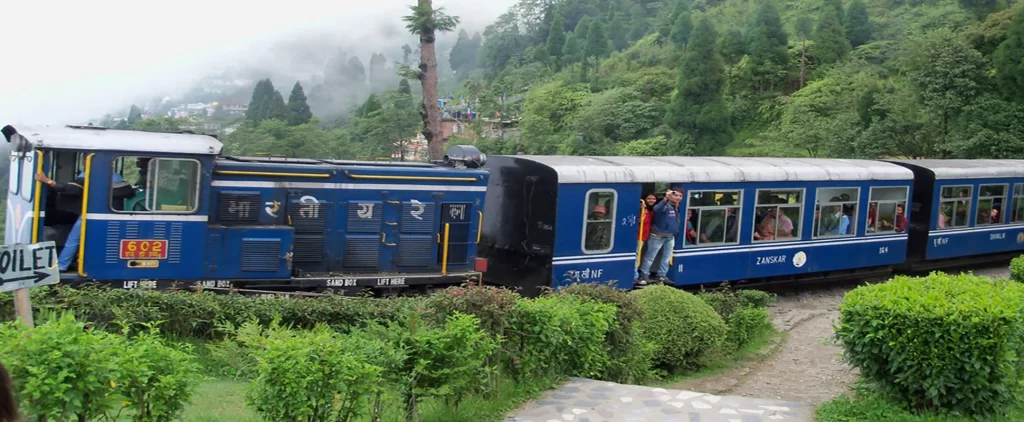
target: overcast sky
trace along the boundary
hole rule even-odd
[[[0,50],[5,60],[0,72],[0,124],[66,124],[100,116],[110,110],[166,92],[187,87],[192,80],[209,73],[216,73],[240,57],[253,57],[253,50],[270,43],[308,37],[316,33],[328,33],[343,39],[379,40],[389,37],[406,37],[401,19],[416,0],[293,0],[267,3],[269,7],[262,7],[254,0],[181,0],[166,2],[115,0],[10,0],[0,6],[1,23]],[[435,0],[435,7],[442,6],[450,13],[460,16],[470,29],[480,30],[513,4],[516,0]]]

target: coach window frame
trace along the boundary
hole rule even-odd
[[[156,156],[123,154],[116,156],[112,162],[112,167],[118,159],[147,157],[151,159],[147,166],[145,190],[146,194],[142,203],[148,208],[143,210],[115,210],[112,203],[113,195],[108,193],[107,207],[110,211],[120,214],[145,214],[168,215],[192,215],[198,213],[200,208],[200,198],[202,190],[203,163],[198,159],[186,157],[160,157]],[[149,209],[152,204],[156,204],[159,197],[157,190],[159,186],[159,168],[158,164],[162,161],[179,161],[192,162],[196,164],[193,184],[189,184],[190,188],[194,189],[191,195],[192,204],[190,209],[186,211],[176,210],[155,210]]]
[[[1020,223],[1024,222],[1024,183],[1015,183],[1013,186],[1012,198],[1011,203],[1013,211],[1010,218],[1010,223]]]
[[[994,207],[996,200],[1002,200],[1000,215],[1000,221],[995,223],[991,222],[990,213],[988,218],[979,222],[980,215],[975,214],[975,226],[983,226],[1004,224],[1005,218],[1004,212],[1006,208],[1007,199],[1009,187],[1009,183],[991,183],[989,184],[979,184],[978,189],[978,195],[975,200],[975,213],[980,212],[982,201],[990,201],[989,210]],[[1002,187],[1002,196],[992,196],[990,195],[982,196],[986,187]]]
[[[697,233],[696,241],[692,243],[686,241],[683,247],[688,248],[714,247],[731,246],[740,244],[740,234],[742,231],[742,214],[745,189],[741,188],[726,188],[722,189],[695,189],[687,192],[686,207],[681,224],[685,226],[685,219],[691,210],[695,211],[696,224],[694,222],[694,228]],[[726,241],[728,234],[727,225],[723,232],[723,242],[702,242],[700,237],[703,232],[701,225],[702,212],[707,211],[711,212],[718,211],[724,211],[727,219],[727,209],[735,209],[736,225],[736,237],[734,241],[730,242]],[[720,205],[715,198],[716,205],[692,205],[692,201],[694,197],[709,192],[714,195],[734,193],[737,197],[736,205]],[[724,219],[723,223],[728,224]]]
[[[615,223],[618,193],[615,189],[605,188],[595,188],[587,191],[585,195],[585,200],[583,208],[583,221],[580,246],[584,254],[602,254],[607,253],[614,249],[616,224]],[[609,223],[610,228],[608,237],[607,248],[591,250],[587,248],[587,238],[588,228],[591,223]],[[601,220],[591,220],[590,217],[592,207],[591,202],[591,196],[595,194],[601,194],[604,193],[611,193],[610,204],[605,205],[607,209],[605,219]]]
[[[34,175],[36,174],[36,163],[37,155],[33,149],[18,154],[24,154],[24,156],[19,158],[18,163],[20,167],[18,181],[20,186],[18,192],[19,196],[24,200],[29,202],[33,202],[33,193],[35,181]]]
[[[829,239],[853,237],[857,236],[859,226],[860,202],[860,196],[863,189],[859,186],[831,186],[816,188],[815,195],[815,209],[817,217],[812,223],[812,239]],[[853,204],[855,208],[853,215],[849,216],[850,220],[849,234],[838,234],[834,235],[824,234],[819,235],[819,231],[821,220],[824,216],[821,209],[828,207],[839,206],[842,213],[842,207]],[[821,200],[823,190],[853,190],[857,193],[851,196],[851,200],[841,201]]]
[[[753,225],[753,229],[751,235],[751,243],[789,242],[802,240],[803,228],[802,224],[806,201],[806,188],[794,188],[763,188],[755,190],[755,197],[754,214],[751,216]],[[791,222],[795,222],[794,226],[797,233],[788,237],[780,239],[776,237],[770,240],[758,239],[753,238],[758,228],[756,221],[759,208],[775,208],[777,216],[780,208],[798,208],[798,218],[794,220],[791,216],[787,215]],[[760,205],[761,192],[766,192],[770,194],[774,192],[799,193],[799,200],[797,203],[771,204]],[[778,220],[776,220],[776,225],[775,232],[778,233]]]
[[[935,224],[936,230],[948,230],[958,228],[970,227],[972,219],[969,216],[973,215],[974,191],[974,186],[970,184],[951,184],[949,185],[941,185],[939,189],[939,201],[938,206],[935,212]],[[952,203],[953,205],[951,216],[947,216],[946,227],[942,228],[938,228],[938,213],[943,212],[943,206],[947,203]],[[955,225],[956,220],[955,217],[958,203],[966,203],[968,208],[965,214],[967,217],[963,225]],[[957,197],[955,194],[964,188],[966,188],[968,193],[966,198]],[[949,189],[953,196],[947,199],[943,196],[945,189]]]
[[[904,209],[903,213],[906,218],[908,210],[907,206],[909,198],[909,187],[905,186],[873,186],[869,188],[868,209],[869,215],[871,204],[876,204],[876,213],[874,221],[866,227],[866,236],[895,233],[895,210],[897,206],[902,205]],[[878,225],[882,214],[881,210],[883,205],[887,205],[892,203],[892,216],[893,220],[892,228],[887,230],[879,230]],[[903,193],[902,200],[880,199],[875,201],[874,196],[876,189],[885,190],[902,189]],[[903,233],[906,233],[909,227],[905,227]],[[909,224],[909,216],[908,218],[908,226]],[[874,230],[868,231],[870,229]]]

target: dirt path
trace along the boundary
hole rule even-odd
[[[829,400],[848,390],[851,383],[855,381],[857,372],[843,361],[841,349],[833,342],[834,331],[832,326],[838,322],[838,307],[849,288],[833,288],[780,296],[774,306],[770,308],[776,328],[786,334],[781,342],[769,347],[770,357],[716,376],[684,381],[667,388],[704,392],[714,394],[764,398],[806,403],[816,405]],[[996,277],[1008,277],[1008,269],[1003,266],[976,270],[975,274]]]

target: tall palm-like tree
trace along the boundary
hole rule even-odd
[[[424,122],[424,128],[423,133],[427,140],[430,160],[440,160],[443,156],[443,148],[441,136],[441,129],[440,108],[438,102],[438,79],[435,46],[436,34],[440,32],[448,32],[454,30],[459,22],[459,18],[455,16],[450,16],[443,12],[444,7],[433,8],[431,0],[418,0],[418,4],[410,7],[412,14],[403,18],[410,33],[419,37],[420,45],[420,62],[415,77],[420,80],[423,92],[423,108],[421,112]]]

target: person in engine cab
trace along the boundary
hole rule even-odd
[[[138,188],[145,189],[147,180],[148,163],[153,159],[149,157],[138,157],[135,164],[138,168],[138,180],[136,185]]]

